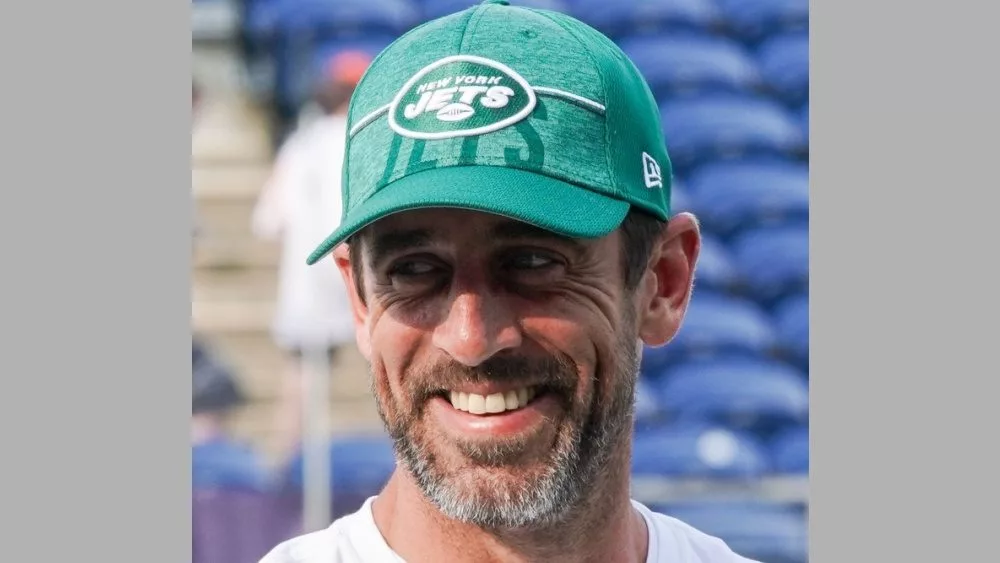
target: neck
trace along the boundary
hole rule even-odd
[[[382,534],[394,551],[406,560],[415,563],[427,561],[472,562],[510,562],[545,561],[554,563],[569,562],[636,563],[645,561],[648,544],[648,535],[644,520],[632,507],[629,492],[628,451],[624,446],[587,494],[571,512],[571,519],[546,528],[490,530],[445,518],[424,496],[405,469],[399,468],[373,504],[374,519]]]

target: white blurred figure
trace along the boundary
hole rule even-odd
[[[341,172],[347,129],[347,109],[351,94],[371,59],[366,53],[348,51],[332,56],[320,79],[314,102],[320,114],[303,120],[278,151],[271,176],[262,191],[253,215],[253,231],[259,238],[281,241],[282,249],[276,311],[271,330],[276,344],[287,353],[287,365],[283,376],[282,395],[277,424],[278,440],[277,463],[284,464],[298,449],[302,440],[303,424],[302,397],[314,399],[326,389],[303,390],[310,358],[325,356],[326,370],[341,346],[355,345],[350,306],[343,280],[332,259],[311,267],[305,264],[307,256],[331,231],[331,221],[341,217]]]

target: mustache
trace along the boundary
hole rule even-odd
[[[469,366],[455,362],[446,361],[421,369],[410,374],[408,385],[411,396],[420,404],[441,393],[468,383],[509,383],[540,386],[550,391],[566,393],[572,392],[577,383],[577,373],[574,366],[568,360],[555,356],[549,356],[532,358],[516,356],[496,356],[476,366]]]

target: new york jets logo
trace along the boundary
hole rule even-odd
[[[516,123],[530,115],[536,104],[535,92],[525,79],[512,69],[494,60],[470,55],[457,55],[441,59],[423,68],[407,81],[394,98],[389,108],[388,117],[390,127],[400,135],[418,139],[440,139],[476,135],[498,130]]]

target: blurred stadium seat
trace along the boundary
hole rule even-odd
[[[643,427],[654,424],[660,417],[660,410],[656,393],[651,384],[646,377],[640,375],[636,383],[635,419],[637,427]]]
[[[768,225],[807,224],[809,216],[809,168],[803,163],[791,161],[767,161],[763,162],[743,161],[714,163],[701,167],[689,177],[693,211],[702,221],[705,228],[725,238],[745,229]]]
[[[686,185],[675,178],[675,179],[671,187],[671,213],[674,214],[684,211],[691,211],[692,202]]]
[[[698,97],[669,100],[660,105],[666,142],[676,170],[681,175],[697,166],[714,160],[744,158],[759,156],[795,157],[802,149],[805,141],[791,113],[778,102],[768,97],[730,94],[712,94]]]
[[[714,0],[719,10],[723,27],[730,33],[748,43],[758,42],[770,35],[800,30],[808,30],[809,0]]]
[[[481,3],[481,0],[416,0],[424,21],[451,14]],[[529,7],[561,12],[565,12],[569,9],[565,0],[510,0],[510,5]]]
[[[757,58],[761,74],[768,88],[780,99],[790,106],[797,106],[808,100],[809,86],[809,40],[807,32],[793,32],[767,38],[757,51]]]
[[[763,563],[804,563],[808,560],[807,525],[801,516],[795,511],[783,506],[769,503],[761,503],[708,502],[710,503],[658,506],[662,512],[709,534],[721,538],[738,554]]]
[[[287,117],[293,115],[304,102],[313,83],[317,45],[327,45],[332,42],[354,41],[364,45],[371,43],[387,45],[381,38],[394,38],[419,22],[419,15],[409,0],[256,0],[249,8],[244,25],[246,34],[256,46],[254,50],[269,54],[266,58],[273,63],[273,99],[280,113]]]
[[[808,291],[809,275],[809,234],[807,225],[795,226],[761,227],[743,231],[734,238],[731,244],[735,261],[740,273],[741,285],[749,295],[768,306],[789,295]]]
[[[784,356],[805,369],[808,369],[809,349],[809,299],[807,293],[798,293],[788,297],[776,306],[773,317],[777,332],[779,348]]]
[[[601,31],[613,39],[617,39],[624,35],[667,33],[679,31],[700,31],[713,29],[718,24],[718,14],[713,0],[618,0],[611,2],[607,0],[571,0],[569,14]]]
[[[729,249],[719,240],[717,236],[707,231],[703,231],[700,251],[695,273],[695,279],[696,295],[706,290],[728,293],[733,292],[737,285],[739,277]]]
[[[682,326],[669,346],[670,358],[673,362],[685,362],[689,360],[704,357],[744,355],[751,357],[765,357],[770,355],[777,343],[776,336],[769,317],[756,303],[747,299],[703,289],[695,291]]]
[[[765,436],[790,425],[804,424],[808,419],[808,389],[805,376],[799,370],[778,361],[760,358],[747,358],[738,356],[693,360],[667,367],[655,383],[659,396],[659,402],[668,416],[675,420],[689,420],[710,421]]]
[[[803,132],[807,139],[809,135],[810,126],[809,111],[809,104],[807,101],[800,109],[798,112],[798,120],[800,128]]]
[[[786,430],[773,438],[768,445],[772,471],[780,473],[797,474],[807,474],[809,470],[809,426],[797,426]]]
[[[686,33],[680,34],[635,36],[623,38],[618,44],[642,73],[657,99],[717,92],[753,92],[761,86],[762,81],[754,57],[739,43],[726,37]]]
[[[760,477],[768,471],[768,452],[756,438],[724,427],[707,424],[692,423],[664,425],[653,430],[636,432],[633,449],[632,474],[636,476],[685,477],[710,477],[732,479],[752,479]]]
[[[412,3],[407,0],[258,0],[251,3],[247,17],[246,26],[253,36],[260,39],[271,38],[284,34],[306,35],[321,39],[336,37],[363,37],[368,34],[401,34],[419,22],[419,14]]]

